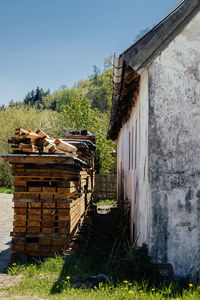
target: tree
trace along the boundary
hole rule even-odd
[[[14,107],[6,107],[0,111],[0,121],[1,125],[0,130],[0,154],[8,154],[12,152],[12,148],[8,143],[8,139],[15,135],[15,128],[24,128],[30,130],[34,130],[41,129],[49,135],[56,137],[63,137],[63,132],[67,132],[66,124],[63,119],[59,116],[58,112],[54,112],[49,110],[44,110],[40,111],[33,107],[28,106],[18,107],[12,106]],[[4,164],[0,158],[0,186],[12,186],[12,173],[11,168],[8,164]]]
[[[77,91],[73,88],[69,89],[65,89],[56,91],[54,93],[47,95],[43,98],[43,101],[45,108],[53,110],[58,110],[56,111],[61,112],[62,110],[62,106],[65,105],[69,104]]]
[[[113,62],[114,56],[112,55],[109,56],[104,59],[104,70],[105,72],[108,68],[109,69],[113,67]]]
[[[101,113],[96,109],[92,109],[91,101],[84,96],[76,92],[72,98],[69,104],[63,106],[63,115],[65,120],[68,127],[74,130],[78,130],[79,131],[85,129],[89,130],[90,132],[96,135],[96,147],[97,145],[96,154],[96,161],[95,165],[98,172],[104,173],[109,173],[115,163],[115,159],[111,155],[112,150],[116,148],[115,144],[111,140],[107,140],[108,115],[105,113]]]
[[[83,95],[87,97],[91,102],[92,108],[97,108],[100,112],[104,113],[105,112],[109,112],[111,107],[112,91],[113,87],[112,78],[112,69],[109,69],[101,73],[95,68],[93,73],[88,80],[79,81],[74,87],[77,90]]]
[[[42,109],[46,108],[44,104],[43,99],[45,96],[50,94],[50,90],[45,91],[41,88],[38,87],[34,90],[33,90],[26,95],[24,99],[24,103],[25,105],[29,105],[33,107],[34,106],[38,108],[39,109],[43,108]]]
[[[109,56],[108,58],[105,58],[104,65],[104,70],[102,73],[97,66],[93,66],[93,72],[89,79],[80,81],[73,86],[73,88],[67,89],[65,85],[62,85],[58,90],[53,93],[42,96],[42,101],[43,107],[49,109],[53,110],[57,110],[58,112],[62,112],[62,105],[66,105],[70,103],[71,99],[77,92],[91,101],[91,109],[97,109],[102,113],[106,112],[110,113],[113,86],[112,79],[112,61],[113,57]],[[33,95],[27,94],[28,102],[34,103],[35,99],[35,94]]]
[[[40,128],[52,137],[65,137],[67,132],[73,129],[78,130],[86,129],[96,135],[96,142],[97,146],[95,166],[98,172],[105,173],[109,173],[115,163],[115,159],[111,155],[112,150],[116,148],[113,142],[107,140],[107,131],[111,106],[112,92],[112,56],[105,59],[103,72],[96,66],[94,66],[92,75],[86,80],[79,81],[72,88],[68,89],[64,86],[51,94],[49,90],[45,91],[39,87],[26,94],[23,102],[17,102],[11,101],[9,107],[0,106],[0,119],[1,123],[0,134],[0,153],[8,153],[11,151],[10,147],[7,143],[7,139],[13,135],[15,127],[22,127],[34,130]],[[0,171],[0,176],[4,173]]]
[[[67,123],[70,128],[74,130],[82,130],[90,128],[96,123],[93,122],[97,121],[98,115],[98,111],[96,110],[92,110],[91,108],[91,104],[90,100],[85,97],[74,90],[73,92],[74,93],[70,95],[70,102],[62,107],[64,112]]]

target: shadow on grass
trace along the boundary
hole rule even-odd
[[[110,212],[107,214],[96,214],[93,218],[93,224],[86,230],[84,239],[79,248],[74,254],[66,256],[64,265],[59,277],[58,281],[55,282],[51,290],[51,294],[56,294],[62,292],[64,288],[70,284],[76,288],[92,288],[95,282],[90,281],[88,277],[100,274],[104,274],[110,278],[116,277],[116,273],[114,269],[110,267],[109,260],[112,250],[113,244],[115,237],[111,229],[110,231],[110,218],[113,211],[107,210]],[[88,239],[88,243],[86,248],[84,241]],[[96,284],[98,285],[98,281]]]
[[[11,253],[10,246],[9,248],[0,252],[0,270],[1,274],[3,272],[5,273],[6,272],[6,268],[9,263],[10,259],[10,251]]]
[[[158,271],[155,265],[151,264],[151,259],[147,254],[147,248],[144,244],[142,247],[136,249],[132,249],[128,237],[129,236],[128,229],[128,216],[123,214],[120,208],[113,208],[106,214],[96,214],[93,218],[93,223],[89,231],[89,239],[86,249],[83,242],[78,251],[73,255],[66,256],[64,265],[61,272],[58,280],[52,287],[51,294],[61,293],[66,286],[69,286],[69,279],[66,278],[70,275],[70,284],[76,288],[90,288],[97,287],[102,280],[91,280],[90,276],[96,276],[103,273],[113,284],[118,283],[124,280],[136,281],[140,283],[146,282],[150,285],[154,282],[158,280]]]

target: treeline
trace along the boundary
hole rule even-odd
[[[102,73],[95,65],[93,73],[87,80],[83,80],[76,83],[73,87],[69,89],[64,86],[58,90],[50,94],[50,90],[45,91],[39,87],[29,92],[22,101],[15,102],[11,101],[8,106],[2,106],[0,109],[0,120],[1,124],[0,137],[0,154],[13,152],[10,146],[7,142],[8,138],[13,137],[15,128],[20,127],[31,130],[41,129],[51,136],[60,138],[66,136],[70,131],[88,129],[91,133],[96,135],[96,140],[97,148],[95,158],[95,168],[98,173],[111,173],[115,168],[115,159],[111,154],[115,148],[115,144],[106,138],[109,119],[111,106],[112,90],[112,71],[110,58],[105,60],[105,68]],[[12,177],[10,167],[1,161],[0,168],[0,185],[10,186],[12,183]]]

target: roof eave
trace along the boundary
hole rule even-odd
[[[183,0],[158,24],[133,45],[126,50],[117,58],[115,58],[113,70],[113,86],[112,109],[108,133],[107,137],[113,140],[116,140],[123,123],[119,124],[119,119],[123,119],[117,115],[123,114],[120,109],[121,101],[130,101],[122,95],[125,94],[124,87],[125,86],[124,79],[127,67],[131,68],[134,74],[132,79],[133,87],[136,91],[139,86],[139,80],[140,76],[156,58],[169,44],[185,27],[200,10],[200,0]],[[129,107],[129,103],[127,103],[128,109]],[[129,116],[129,109],[127,113]]]
[[[138,41],[128,49],[122,53],[120,57],[139,74],[142,74],[144,71],[152,62],[169,44],[185,27],[200,10],[200,0],[185,0],[163,20],[151,30],[146,34]]]
[[[136,72],[129,66],[126,63],[120,56],[119,58],[115,58],[114,62],[113,73],[113,89],[112,104],[112,108],[109,127],[107,138],[109,139],[116,140],[121,127],[121,123],[123,123],[125,115],[126,110],[130,111],[130,108],[134,105],[136,97],[135,96],[135,92],[137,92],[139,84],[139,74]],[[131,96],[126,99],[127,94]]]

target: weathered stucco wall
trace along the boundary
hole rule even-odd
[[[149,156],[150,213],[149,223],[150,229],[150,240],[149,245],[150,253],[157,263],[170,263],[173,265],[175,276],[180,277],[190,275],[194,278],[200,277],[200,166],[200,14],[198,14],[179,36],[177,36],[155,61],[149,68]]]
[[[148,149],[148,73],[147,71],[142,74],[140,84],[140,92],[135,105],[133,109],[129,120],[122,128],[118,137],[117,143],[118,153],[117,161],[118,167],[118,179],[119,195],[122,194],[125,201],[129,201],[130,205],[130,233],[132,241],[139,235],[139,243],[147,243],[148,219],[148,165],[148,155],[147,157]]]

